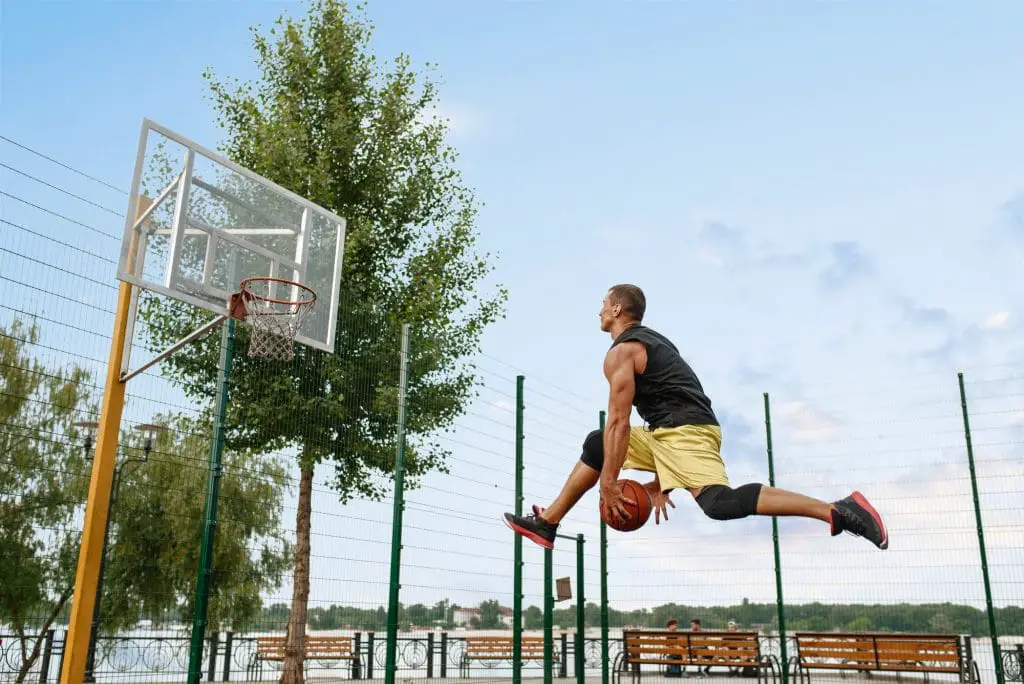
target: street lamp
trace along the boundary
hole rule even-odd
[[[99,427],[99,423],[95,421],[80,421],[74,423],[74,426],[85,430],[85,436],[83,444],[84,456],[86,460],[90,460],[90,453],[95,440],[95,434]]]
[[[144,458],[139,462],[145,462],[152,450],[154,441],[159,433],[168,431],[166,427],[158,424],[138,424],[134,429],[141,432],[145,440],[143,448],[144,454]]]
[[[94,672],[98,630],[101,613],[101,603],[109,537],[109,531],[113,508],[119,489],[125,467],[132,463],[143,463],[147,461],[158,433],[166,431],[166,427],[155,424],[148,423],[136,425],[134,429],[142,434],[144,439],[142,458],[127,458],[118,463],[115,469],[111,493],[108,504],[97,584],[94,600],[94,607],[90,633],[90,639],[84,681],[91,683],[96,682]],[[90,458],[89,453],[93,445],[98,423],[90,421],[83,421],[74,424],[86,430],[84,444],[86,459]]]

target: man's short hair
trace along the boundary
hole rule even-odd
[[[691,624],[701,625],[701,621],[700,619],[695,617],[690,620]]]
[[[666,624],[666,628],[670,628],[674,625],[678,625],[678,620],[673,618],[674,619],[669,619]]]
[[[630,317],[640,323],[644,316],[646,308],[646,301],[645,296],[641,288],[631,284],[618,284],[611,287],[609,290],[613,303],[619,304]]]

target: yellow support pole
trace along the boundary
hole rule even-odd
[[[101,409],[77,568],[74,592],[72,600],[61,684],[81,684],[84,679],[97,586],[106,524],[107,510],[111,494],[126,387],[120,377],[129,317],[131,313],[132,284],[121,281],[119,287],[104,394]],[[137,203],[136,217],[140,216],[152,201],[142,195]],[[132,231],[129,259],[133,259],[137,231]]]

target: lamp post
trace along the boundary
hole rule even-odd
[[[90,455],[95,439],[95,434],[98,428],[98,422],[92,421],[82,421],[74,423],[75,427],[83,428],[86,432],[83,444],[84,457],[87,461],[91,459]]]
[[[167,430],[164,426],[146,423],[137,425],[134,429],[142,434],[144,439],[142,458],[126,458],[116,466],[107,512],[94,605],[90,634],[89,647],[84,679],[84,682],[92,683],[96,681],[94,672],[98,630],[101,614],[101,603],[104,577],[109,539],[109,530],[113,509],[125,467],[132,463],[146,463],[151,452],[157,434]],[[89,459],[98,423],[91,421],[83,421],[74,424],[86,430],[86,436],[84,441],[85,457]]]

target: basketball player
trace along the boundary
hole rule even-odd
[[[880,549],[888,549],[888,535],[881,517],[861,493],[854,491],[850,496],[831,503],[754,482],[734,488],[730,485],[720,453],[722,432],[710,402],[692,368],[683,360],[672,341],[642,324],[647,302],[641,289],[633,285],[614,285],[605,296],[599,316],[601,331],[609,333],[613,341],[604,361],[604,373],[611,389],[605,429],[592,431],[583,442],[582,455],[554,502],[547,509],[534,505],[532,513],[521,517],[506,512],[505,521],[513,530],[545,548],[552,548],[560,521],[588,490],[599,483],[601,497],[614,521],[628,517],[625,505],[631,502],[616,485],[622,468],[654,472],[654,480],[644,485],[652,500],[656,525],[667,515],[667,506],[675,507],[669,496],[674,489],[686,489],[709,518],[722,521],[752,516],[793,516],[817,519],[829,524],[832,536],[845,532],[867,539]],[[646,427],[629,426],[631,407],[635,406]]]

